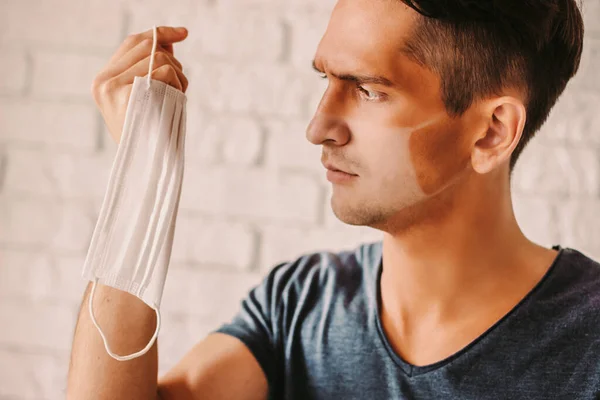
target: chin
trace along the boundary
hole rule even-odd
[[[393,206],[387,205],[373,201],[351,201],[346,198],[338,197],[334,195],[331,200],[331,205],[334,215],[343,223],[354,226],[366,226],[389,233],[403,231],[408,229],[416,223],[418,223],[422,213],[419,211],[423,204],[419,202],[407,203],[403,205],[396,204]]]
[[[364,226],[375,227],[385,223],[388,217],[386,213],[385,213],[375,205],[366,203],[346,201],[338,198],[334,195],[331,200],[331,205],[334,215],[342,222],[349,225],[358,226]]]

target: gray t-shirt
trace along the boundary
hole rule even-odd
[[[241,309],[231,322],[214,331],[238,337],[252,352],[265,373],[269,384],[270,399],[302,400],[321,399],[335,400],[440,399],[480,400],[491,399],[531,400],[542,399],[600,399],[600,265],[576,250],[555,246],[560,252],[555,262],[540,282],[515,308],[477,339],[450,357],[428,366],[414,366],[406,362],[393,350],[382,329],[380,317],[380,297],[379,284],[382,268],[382,243],[360,245],[356,250],[336,254],[324,252],[304,256],[293,262],[278,265],[242,300]]]

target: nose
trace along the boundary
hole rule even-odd
[[[351,136],[349,127],[343,117],[343,108],[341,102],[332,95],[329,88],[325,93],[313,117],[306,130],[306,137],[308,141],[316,145],[321,145],[327,143],[331,145],[343,146],[349,142]]]

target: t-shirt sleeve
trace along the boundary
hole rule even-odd
[[[293,264],[284,263],[275,266],[263,280],[248,293],[242,301],[240,309],[230,322],[224,324],[213,332],[223,333],[236,337],[246,345],[258,362],[265,373],[271,394],[279,381],[279,372],[282,368],[278,368],[282,356],[280,318],[282,305],[282,298],[293,273]]]

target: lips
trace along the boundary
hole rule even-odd
[[[333,164],[328,162],[324,162],[323,165],[327,170],[335,172],[339,172],[353,176],[359,176],[357,175],[352,173]]]

